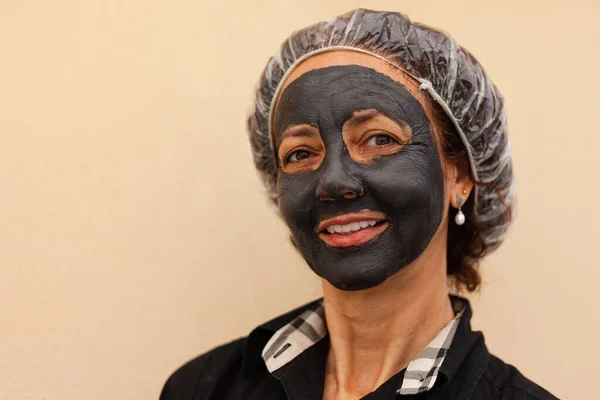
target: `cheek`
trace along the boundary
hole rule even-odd
[[[405,208],[411,205],[417,206],[434,203],[436,207],[443,202],[444,194],[444,178],[441,165],[436,152],[426,151],[422,148],[411,147],[394,156],[383,158],[369,168],[365,177],[371,187],[372,192],[376,194],[378,198],[395,207]]]
[[[315,173],[289,174],[280,172],[277,182],[277,187],[278,205],[280,212],[287,224],[293,227],[303,220],[310,220],[314,208],[316,181]]]

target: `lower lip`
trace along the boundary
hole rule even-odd
[[[383,232],[387,228],[389,224],[387,221],[382,224],[362,229],[352,233],[340,234],[336,233],[332,234],[328,233],[320,233],[318,237],[328,245],[332,247],[349,247],[363,244],[373,239]]]

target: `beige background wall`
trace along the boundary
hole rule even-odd
[[[481,60],[507,98],[520,201],[517,224],[502,249],[484,264],[485,286],[481,295],[473,297],[476,327],[484,330],[490,349],[563,398],[588,399],[597,397],[598,356],[600,265],[598,258],[600,215],[598,107],[599,79],[600,7],[596,1],[366,1],[344,0],[260,1],[0,0],[0,399],[156,399],[166,377],[184,361],[220,343],[248,333],[255,324],[320,295],[319,283],[287,243],[286,229],[271,210],[256,183],[245,139],[244,119],[252,89],[267,58],[291,30],[359,6],[404,11],[414,19],[448,30]]]

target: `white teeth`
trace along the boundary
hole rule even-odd
[[[368,227],[375,225],[378,221],[372,220],[367,221],[361,221],[353,222],[348,224],[340,225],[332,225],[326,228],[327,232],[332,234],[335,233],[348,233],[355,232]]]

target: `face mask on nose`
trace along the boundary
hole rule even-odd
[[[274,139],[278,150],[289,138],[285,135],[292,130],[304,127],[318,137],[321,149],[302,141],[302,134],[294,137],[297,148],[292,146],[285,160],[280,160],[277,188],[280,212],[289,227],[297,247],[313,271],[341,290],[359,290],[376,286],[420,256],[429,244],[442,219],[444,208],[444,179],[440,160],[430,123],[420,103],[403,87],[389,77],[369,68],[352,65],[328,67],[307,72],[291,83],[282,93],[274,119]]]

